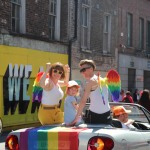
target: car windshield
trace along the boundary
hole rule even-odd
[[[140,106],[139,108],[138,105],[133,105],[120,103],[113,104],[115,103],[110,103],[111,109],[115,106],[113,105],[118,106],[125,106],[123,107],[127,110],[129,110],[132,112],[128,114],[129,119],[135,120],[135,121],[139,122],[143,122],[148,123],[149,122],[147,118],[147,117],[150,118],[150,113],[144,109],[143,110]]]
[[[128,119],[136,120],[134,121],[139,122],[148,123],[149,125],[150,119],[150,112],[145,109],[144,108],[137,104],[124,103],[110,102],[111,111],[113,107],[116,106],[122,106],[127,110],[131,110],[131,114],[130,112],[128,116],[130,118]],[[89,108],[90,103],[86,103],[86,106],[84,107],[83,116],[87,113],[86,112]]]

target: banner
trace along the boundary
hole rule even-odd
[[[37,114],[38,106],[39,108],[39,104],[38,102],[32,103],[32,93],[33,83],[36,75],[39,71],[43,71],[47,68],[45,68],[47,62],[55,63],[56,62],[60,62],[64,64],[68,64],[68,55],[48,52],[43,51],[24,48],[15,47],[7,46],[0,45],[0,118],[2,118],[3,124],[4,127],[16,125],[33,123],[38,122]]]

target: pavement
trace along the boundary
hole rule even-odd
[[[5,132],[2,132],[0,135],[0,150],[5,150],[5,141],[7,136],[9,132],[9,131]]]

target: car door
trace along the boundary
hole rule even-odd
[[[141,134],[145,142],[146,150],[150,150],[150,130],[143,130],[145,131],[141,131]]]

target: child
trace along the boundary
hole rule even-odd
[[[77,99],[76,97],[79,93],[79,89],[80,87],[76,81],[72,80],[68,82],[68,87],[67,85],[66,91],[67,97],[65,98],[64,107],[64,121],[66,125],[72,122],[74,119],[76,115],[78,107]],[[81,120],[79,120],[77,124],[79,124]]]

